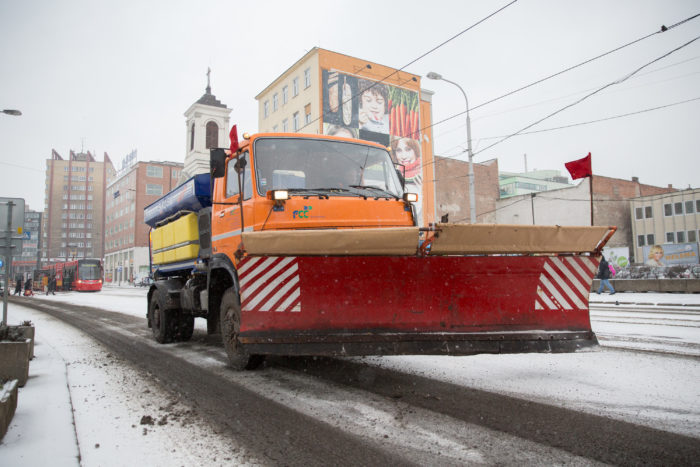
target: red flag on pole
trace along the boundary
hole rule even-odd
[[[591,153],[589,152],[587,156],[581,159],[565,163],[565,166],[571,175],[572,179],[577,179],[592,176],[591,159]]]
[[[235,154],[239,147],[239,142],[237,134],[237,126],[233,125],[230,131],[230,148],[231,154]]]

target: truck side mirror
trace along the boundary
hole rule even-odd
[[[223,148],[211,148],[210,151],[210,171],[212,178],[219,178],[224,177],[225,173],[225,167],[227,155]]]

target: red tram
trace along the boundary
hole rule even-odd
[[[80,291],[101,291],[103,280],[103,267],[100,259],[82,259],[73,261],[58,263],[43,267],[40,272],[41,276],[41,284],[45,290],[51,276],[55,276],[56,280],[56,290],[60,290],[67,291],[71,290]],[[35,283],[38,277],[34,277]]]

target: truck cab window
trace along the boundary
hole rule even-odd
[[[226,197],[229,198],[240,194],[238,176],[236,169],[236,164],[239,159],[233,158],[227,163],[226,180]],[[250,162],[248,151],[240,156],[240,158],[245,166],[242,174],[241,181],[243,183],[244,195],[244,200],[249,200],[252,196],[252,180]]]

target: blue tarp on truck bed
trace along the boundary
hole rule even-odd
[[[148,206],[144,208],[144,222],[151,227],[155,229],[156,224],[180,211],[191,211],[196,212],[205,207],[211,206],[211,182],[209,174],[199,174],[189,179],[184,183],[162,197]]]

